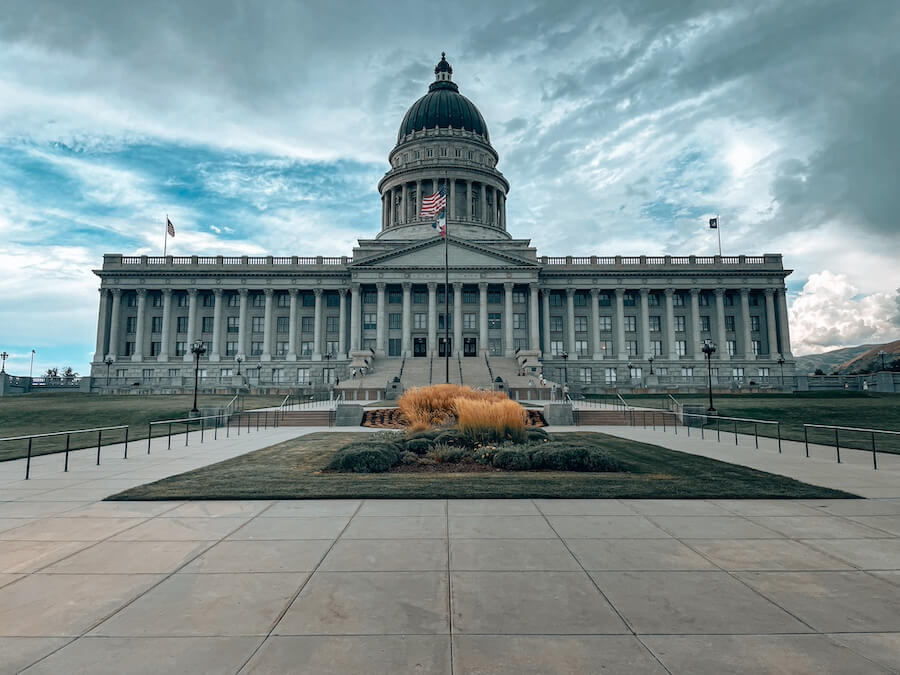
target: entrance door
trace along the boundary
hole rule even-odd
[[[427,339],[423,337],[416,337],[413,341],[413,357],[425,357],[427,354]]]
[[[449,352],[452,356],[452,338],[438,338],[439,346],[439,356],[444,358],[447,354],[448,348],[448,343],[450,346]]]
[[[463,339],[464,344],[463,345],[464,349],[462,354],[467,357],[473,357],[477,356],[477,338],[471,337],[467,337]]]

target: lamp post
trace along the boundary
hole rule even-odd
[[[781,356],[780,353],[777,362],[780,367],[780,375],[782,389],[784,386],[784,373],[783,368],[785,361],[782,354]]]
[[[0,355],[0,359],[2,359],[2,365],[0,365],[0,374],[6,373],[5,372],[5,362],[9,356],[8,352],[3,351]]]
[[[241,374],[241,364],[244,360],[242,356],[239,354],[234,357],[238,367],[237,370],[237,375],[240,376]]]
[[[261,374],[262,364],[258,363],[256,367],[257,373],[257,386],[259,386],[261,382]]]
[[[878,356],[880,356],[881,360],[881,370],[884,371],[885,369],[885,359],[886,353],[883,349],[878,352]]]
[[[716,414],[716,409],[714,408],[712,394],[711,369],[711,355],[716,352],[716,345],[710,340],[708,339],[704,341],[702,350],[706,357],[708,368],[708,384],[709,406],[706,413],[712,414]]]
[[[654,374],[653,366],[654,358],[651,354],[648,359],[650,368],[650,376]]]
[[[35,348],[31,350],[31,355],[29,373],[29,379],[32,379],[33,375],[33,369],[34,357],[36,352]]]
[[[204,343],[200,340],[196,340],[191,347],[191,353],[193,353],[195,357],[195,380],[192,413],[198,413],[197,401],[199,377],[199,361],[201,356],[207,352]]]
[[[324,358],[326,362],[326,367],[327,369],[327,365],[334,356],[334,354],[330,352],[324,354]],[[326,373],[324,369],[323,370],[323,384],[329,384],[326,380]]]
[[[568,354],[565,350],[559,354],[564,362],[564,385],[567,385],[567,364]]]
[[[107,367],[107,372],[106,385],[109,386],[110,382],[110,370],[111,366],[114,362],[114,360],[111,356],[107,356],[104,362]]]

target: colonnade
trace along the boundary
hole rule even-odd
[[[437,191],[440,182],[449,181],[451,188],[447,196],[447,210],[451,220],[458,220],[494,226],[506,230],[506,195],[502,190],[484,182],[465,180],[436,176],[430,179],[426,178],[405,182],[386,189],[382,197],[382,229],[419,222],[423,197],[423,183],[430,184],[430,195]],[[459,208],[465,204],[465,214],[461,219],[458,215]],[[464,184],[464,194],[460,195],[460,188]]]

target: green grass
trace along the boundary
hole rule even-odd
[[[199,469],[125,491],[110,498],[116,500],[375,498],[524,498],[547,497],[610,498],[842,498],[854,496],[843,492],[805,484],[789,478],[650,445],[589,432],[552,434],[553,438],[600,442],[616,447],[612,454],[631,468],[631,473],[506,472],[418,474],[398,473],[364,474],[320,473],[334,453],[349,442],[363,440],[361,433],[320,432],[301,437]]]
[[[0,438],[20,436],[32,434],[120,425],[129,425],[129,441],[147,437],[147,422],[154,420],[186,417],[193,403],[193,395],[156,395],[140,396],[134,395],[112,396],[81,393],[60,394],[31,394],[23,396],[0,398]],[[65,436],[44,439],[34,439],[31,452],[36,455],[62,451],[65,447]],[[23,457],[27,451],[27,441],[7,441],[0,444],[0,462]],[[245,398],[245,408],[279,405],[283,398],[279,396],[248,397]],[[232,396],[210,395],[198,397],[198,406],[202,408],[228,404]],[[96,446],[98,433],[72,435],[71,448]],[[102,445],[121,442],[124,438],[124,430],[104,432],[102,436]],[[162,435],[165,430],[160,427],[154,429],[154,435]]]

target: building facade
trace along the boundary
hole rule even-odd
[[[498,168],[499,156],[491,144],[487,126],[476,106],[458,92],[449,63],[442,57],[428,92],[408,110],[389,158],[390,168],[378,185],[382,201],[381,232],[373,239],[360,239],[351,256],[103,256],[96,348],[91,371],[97,385],[135,383],[165,388],[193,375],[192,342],[203,341],[206,350],[200,365],[205,384],[231,385],[239,373],[262,382],[289,386],[342,379],[354,363],[387,364],[395,360],[443,357],[448,350],[453,359],[514,360],[531,368],[539,364],[547,378],[603,388],[645,383],[651,371],[659,384],[689,385],[707,378],[702,344],[709,339],[718,346],[712,363],[717,381],[764,382],[793,367],[784,280],[788,273],[779,254],[728,256],[539,256],[528,239],[514,239],[507,233],[506,202],[510,186]],[[443,185],[447,194],[447,244],[422,211],[422,200]],[[445,254],[449,262],[449,284],[445,286]]]

